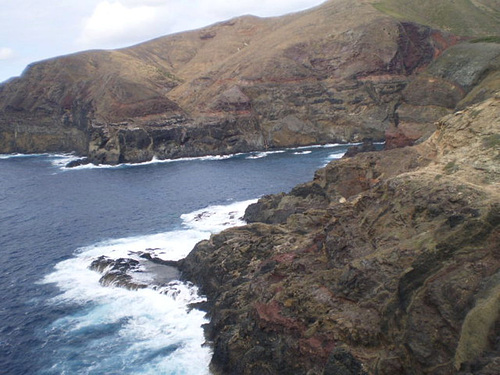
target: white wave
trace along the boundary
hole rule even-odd
[[[310,150],[306,150],[308,151],[299,151],[292,153],[295,155],[304,155],[312,153],[312,151]]]
[[[71,161],[77,160],[82,158],[73,155],[60,155],[61,159],[53,162],[54,165],[60,167],[64,170],[100,169],[119,168],[137,167],[154,164],[193,161],[213,161],[224,160],[243,155],[248,155],[245,159],[260,159],[272,154],[284,153],[288,151],[301,150],[306,150],[318,148],[332,148],[342,146],[349,146],[358,145],[362,143],[355,143],[343,144],[334,143],[330,144],[322,144],[287,148],[279,150],[245,153],[238,153],[223,155],[212,155],[196,157],[189,157],[170,159],[159,159],[154,157],[149,161],[138,163],[122,163],[114,165],[104,164],[94,164],[90,163],[68,168],[65,166]],[[17,155],[6,155],[9,157],[14,157]],[[311,153],[304,151],[302,154]],[[62,156],[67,157],[63,160]],[[299,152],[293,154],[299,155]],[[39,154],[42,155],[49,155],[47,154]]]
[[[67,167],[66,165],[68,164],[62,165],[61,164],[60,169],[66,171],[72,171],[90,169],[104,169],[121,168],[125,165],[123,164],[112,165],[110,164],[99,164],[85,163],[87,164],[82,164],[77,166],[71,167]],[[145,165],[142,163],[140,163],[136,165]]]
[[[48,155],[51,159],[51,164],[56,167],[63,168],[65,168],[67,164],[74,161],[81,160],[82,158],[81,156],[77,156],[73,154],[50,154]]]
[[[14,153],[10,154],[0,154],[0,160],[4,160],[14,158],[33,157],[35,157],[46,156],[50,154],[43,153],[37,154],[29,154],[17,153]]]
[[[164,260],[178,260],[186,257],[195,245],[200,241],[209,238],[211,234],[217,233],[227,228],[246,224],[242,218],[247,207],[258,200],[249,200],[226,205],[215,205],[186,214],[181,215],[184,230],[171,231],[157,234],[124,238],[105,241],[92,246],[81,249],[79,254],[84,254],[92,258],[104,255],[113,259],[130,257],[139,259],[137,254],[147,252]]]
[[[262,153],[259,153],[247,156],[246,159],[258,159],[263,158],[269,155],[267,154],[269,153],[264,152],[260,152]]]
[[[242,217],[247,207],[251,204],[256,202],[258,200],[247,200],[249,201],[238,202],[228,205],[218,205],[212,206],[186,214],[181,215],[182,220],[185,227],[205,232],[216,233],[227,228],[246,224],[242,219]]]
[[[348,146],[352,144],[346,144],[332,143],[330,144],[320,144],[305,146],[301,146],[288,148],[285,150],[292,150],[290,151],[297,150],[311,149],[320,148],[331,148],[341,146]]]
[[[345,155],[346,151],[341,151],[339,152],[333,153],[328,156],[327,159],[331,160],[343,158],[342,157]]]
[[[327,148],[344,147],[348,147],[362,144],[360,143],[330,143],[326,144],[321,144],[305,146],[301,146],[288,148],[284,149],[290,151],[301,150],[305,150],[321,148]]]
[[[90,258],[95,258],[104,255],[110,258],[114,259],[131,257],[135,258],[138,253],[147,252],[153,253],[158,256],[162,255],[162,258],[166,260],[177,260],[186,256],[196,243],[208,237],[210,234],[192,230],[183,230],[181,231],[172,231],[149,235],[123,238],[104,241],[89,247],[78,250],[80,256],[84,255]]]
[[[345,155],[346,151],[338,151],[340,152],[333,153],[329,155],[325,159],[325,161],[322,167],[324,167],[328,165],[331,161],[340,159]]]
[[[274,150],[272,151],[254,152],[245,158],[248,159],[258,159],[266,157],[269,155],[274,154],[284,153],[287,151],[283,150]]]
[[[225,155],[212,155],[197,157],[189,157],[174,159],[170,159],[158,160],[158,162],[169,162],[188,161],[197,160],[208,161],[225,160],[233,157],[238,155],[240,154],[229,154]]]
[[[240,154],[229,154],[227,155],[216,155],[196,157],[190,157],[171,159],[159,159],[154,157],[149,161],[137,163],[122,163],[114,165],[106,164],[97,164],[89,163],[69,168],[63,166],[62,169],[67,170],[97,169],[121,168],[138,167],[147,165],[167,163],[180,162],[193,161],[197,160],[202,161],[210,161],[225,160],[234,157]]]
[[[175,283],[174,293],[161,293],[151,289],[132,291],[120,288],[103,287],[99,285],[100,274],[88,269],[88,262],[81,256],[58,264],[55,272],[45,278],[45,282],[55,283],[64,292],[52,300],[53,304],[60,305],[78,303],[84,306],[90,303],[93,307],[58,320],[50,327],[50,331],[61,332],[64,337],[60,338],[71,341],[85,340],[85,355],[93,359],[95,373],[107,373],[111,369],[120,373],[120,365],[129,373],[159,374],[164,373],[208,374],[208,366],[211,356],[210,350],[203,346],[205,339],[200,325],[207,323],[204,313],[195,309],[188,311],[187,304],[202,301],[194,287],[181,283]],[[78,355],[81,348],[69,345],[54,353],[54,360],[62,373],[78,373],[83,370],[79,367],[72,368],[71,357]],[[101,330],[96,340],[85,332],[94,332]],[[116,332],[106,332],[107,327],[116,327]],[[176,348],[170,354],[170,347]]]
[[[58,334],[58,339],[72,342],[82,336],[85,341],[85,356],[94,357],[92,369],[95,373],[106,373],[110,368],[120,373],[120,365],[127,373],[142,374],[174,373],[191,374],[207,374],[211,355],[210,349],[204,346],[204,335],[201,326],[207,322],[204,313],[195,309],[189,310],[187,304],[205,301],[195,286],[178,281],[172,281],[160,287],[142,289],[135,291],[114,287],[104,287],[98,282],[102,275],[89,269],[90,263],[101,255],[114,259],[121,258],[133,258],[143,262],[148,262],[138,256],[144,251],[163,259],[176,260],[185,257],[197,242],[215,233],[232,226],[245,224],[241,219],[247,206],[257,200],[252,200],[225,205],[215,205],[180,216],[185,229],[150,235],[109,240],[79,249],[73,258],[58,263],[54,271],[43,279],[42,283],[53,283],[61,290],[61,294],[53,298],[50,302],[57,305],[78,304],[83,308],[77,313],[58,320],[48,329]],[[74,373],[82,370],[69,359],[82,349],[70,345],[54,351],[54,369],[61,373]],[[87,332],[99,332],[98,339],[86,336]],[[117,332],[105,332],[110,327]]]

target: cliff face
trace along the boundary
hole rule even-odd
[[[164,158],[235,152],[319,143],[357,141],[364,139],[383,139],[388,131],[389,147],[409,144],[433,131],[432,122],[445,114],[450,113],[464,100],[471,102],[484,99],[499,82],[500,45],[492,38],[493,43],[460,43],[463,37],[418,23],[449,28],[422,17],[434,6],[430,2],[420,11],[400,0],[373,7],[374,0],[331,0],[312,10],[277,18],[242,17],[194,31],[168,36],[129,48],[113,51],[90,51],[32,64],[22,76],[0,86],[0,152],[76,151],[96,163],[141,162],[155,157]],[[483,27],[471,30],[467,35],[479,36],[500,34],[498,24],[488,20],[496,15],[494,7],[486,1],[472,4]],[[463,9],[452,1],[451,8]],[[427,99],[428,92],[434,93],[432,100]],[[464,70],[469,79],[463,83]],[[394,8],[399,3],[396,19]]]
[[[364,153],[332,163],[317,172],[313,181],[296,187],[288,194],[265,197],[247,210],[246,218],[251,224],[225,231],[199,244],[181,264],[185,277],[202,286],[210,301],[208,335],[214,346],[212,366],[216,374],[446,374],[466,373],[497,374],[500,363],[500,230],[500,116],[500,96],[499,92],[492,98],[439,120],[437,131],[425,142],[417,146],[374,153]]]

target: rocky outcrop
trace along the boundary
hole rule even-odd
[[[136,254],[138,259],[130,258],[121,258],[115,259],[104,256],[100,256],[92,261],[88,268],[103,275],[98,282],[104,286],[108,286],[119,287],[131,290],[135,290],[147,288],[159,289],[172,283],[176,285],[179,277],[179,272],[176,267],[176,262],[163,260],[153,256],[148,252],[140,253]]]
[[[423,136],[431,134],[434,130],[433,122],[440,116],[454,110],[460,110],[485,99],[491,96],[500,86],[500,43],[485,43],[480,39],[457,45],[446,50],[441,57],[432,62],[426,70],[413,79],[403,91],[403,98],[399,104],[395,114],[398,120],[397,126],[390,128],[386,134],[387,148],[401,147],[412,144]]]
[[[441,119],[436,132],[426,141],[416,146],[374,153],[363,153],[331,163],[316,173],[313,181],[296,187],[291,193],[265,197],[247,210],[246,217],[252,224],[227,230],[199,243],[189,255],[179,263],[185,278],[195,282],[208,297],[210,322],[206,333],[213,346],[212,371],[220,374],[497,374],[500,362],[499,332],[500,322],[500,167],[500,117],[500,92],[492,98]]]
[[[375,2],[370,0],[331,0],[311,10],[277,18],[241,17],[197,30],[164,37],[129,48],[113,51],[89,51],[32,64],[23,75],[0,86],[0,152],[74,151],[87,157],[89,162],[111,164],[188,156],[241,152],[311,144],[384,139],[387,132],[388,147],[407,145],[427,136],[435,129],[433,121],[463,105],[486,99],[498,83],[499,44],[490,38],[480,43],[462,43],[454,49],[449,48],[465,40],[461,35],[482,36],[497,34],[496,24],[488,21],[497,10],[485,0],[471,5],[478,12],[475,21],[484,20],[481,27],[463,35],[446,20],[438,25],[425,15],[439,6],[430,1],[421,13],[412,5],[396,7],[407,0]],[[462,11],[461,6],[451,2],[450,8]],[[426,20],[430,26],[417,23],[417,19]],[[442,30],[455,30],[456,35]]]
[[[139,261],[132,259],[118,258],[120,259],[112,259],[104,256],[100,256],[92,262],[89,268],[103,274],[99,281],[100,284],[104,286],[117,286],[132,290],[147,288],[147,284],[134,281],[131,273],[140,269],[139,265]]]

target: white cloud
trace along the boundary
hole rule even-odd
[[[300,10],[320,4],[323,0],[275,0],[269,1],[242,0],[238,1],[230,0],[105,0],[98,3],[90,17],[85,20],[83,30],[78,40],[79,44],[84,48],[112,48],[129,45],[157,37],[184,30],[197,28],[244,14],[252,14],[260,16],[271,16],[280,15],[295,10]]]
[[[0,47],[0,60],[6,60],[10,59],[14,57],[14,51],[10,48],[4,47]]]
[[[82,45],[86,47],[91,47],[94,45],[106,46],[116,44],[139,41],[148,36],[149,26],[157,23],[159,14],[155,11],[155,6],[147,5],[142,4],[152,4],[151,0],[141,2],[137,1],[126,1],[123,3],[119,1],[104,1],[99,3],[94,10],[93,14],[85,21],[84,28],[78,41]]]
[[[274,16],[311,7],[320,4],[323,0],[156,0],[66,0],[62,1],[8,0],[0,0],[2,7],[0,14],[0,81],[20,73],[27,63],[86,49],[107,49],[124,47],[137,43],[176,32],[202,27],[240,15],[249,14],[260,16]]]
[[[126,5],[134,7],[137,6],[164,6],[169,1],[161,0],[122,0],[120,1]]]

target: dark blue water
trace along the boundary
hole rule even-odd
[[[180,338],[153,347],[142,327],[138,339],[145,344],[126,355],[124,349],[133,346],[134,338],[126,338],[136,325],[134,318],[141,322],[140,311],[114,316],[119,308],[121,291],[114,292],[114,305],[105,304],[106,293],[95,288],[96,299],[71,296],[71,281],[66,281],[67,288],[53,282],[41,282],[48,275],[64,271],[85,247],[100,249],[108,240],[136,238],[154,242],[158,233],[186,233],[184,224],[180,216],[209,206],[224,205],[256,198],[265,194],[288,191],[296,184],[310,180],[315,170],[345,151],[345,147],[295,149],[258,158],[249,158],[252,154],[234,156],[223,160],[195,160],[106,168],[88,168],[67,170],[58,165],[59,157],[50,155],[5,157],[0,158],[0,277],[0,373],[10,374],[135,373],[159,373],[163,359],[175,356],[186,343]],[[197,373],[188,368],[179,370],[183,365],[176,364],[170,373]],[[153,327],[150,335],[173,336],[173,332],[154,332]],[[156,298],[149,295],[136,294],[134,298]],[[78,288],[86,288],[80,279]],[[157,367],[148,367],[148,363],[157,363]],[[111,241],[111,246],[121,246]],[[82,289],[82,296],[89,291]],[[172,319],[180,319],[173,313]],[[181,328],[188,332],[190,327]]]

